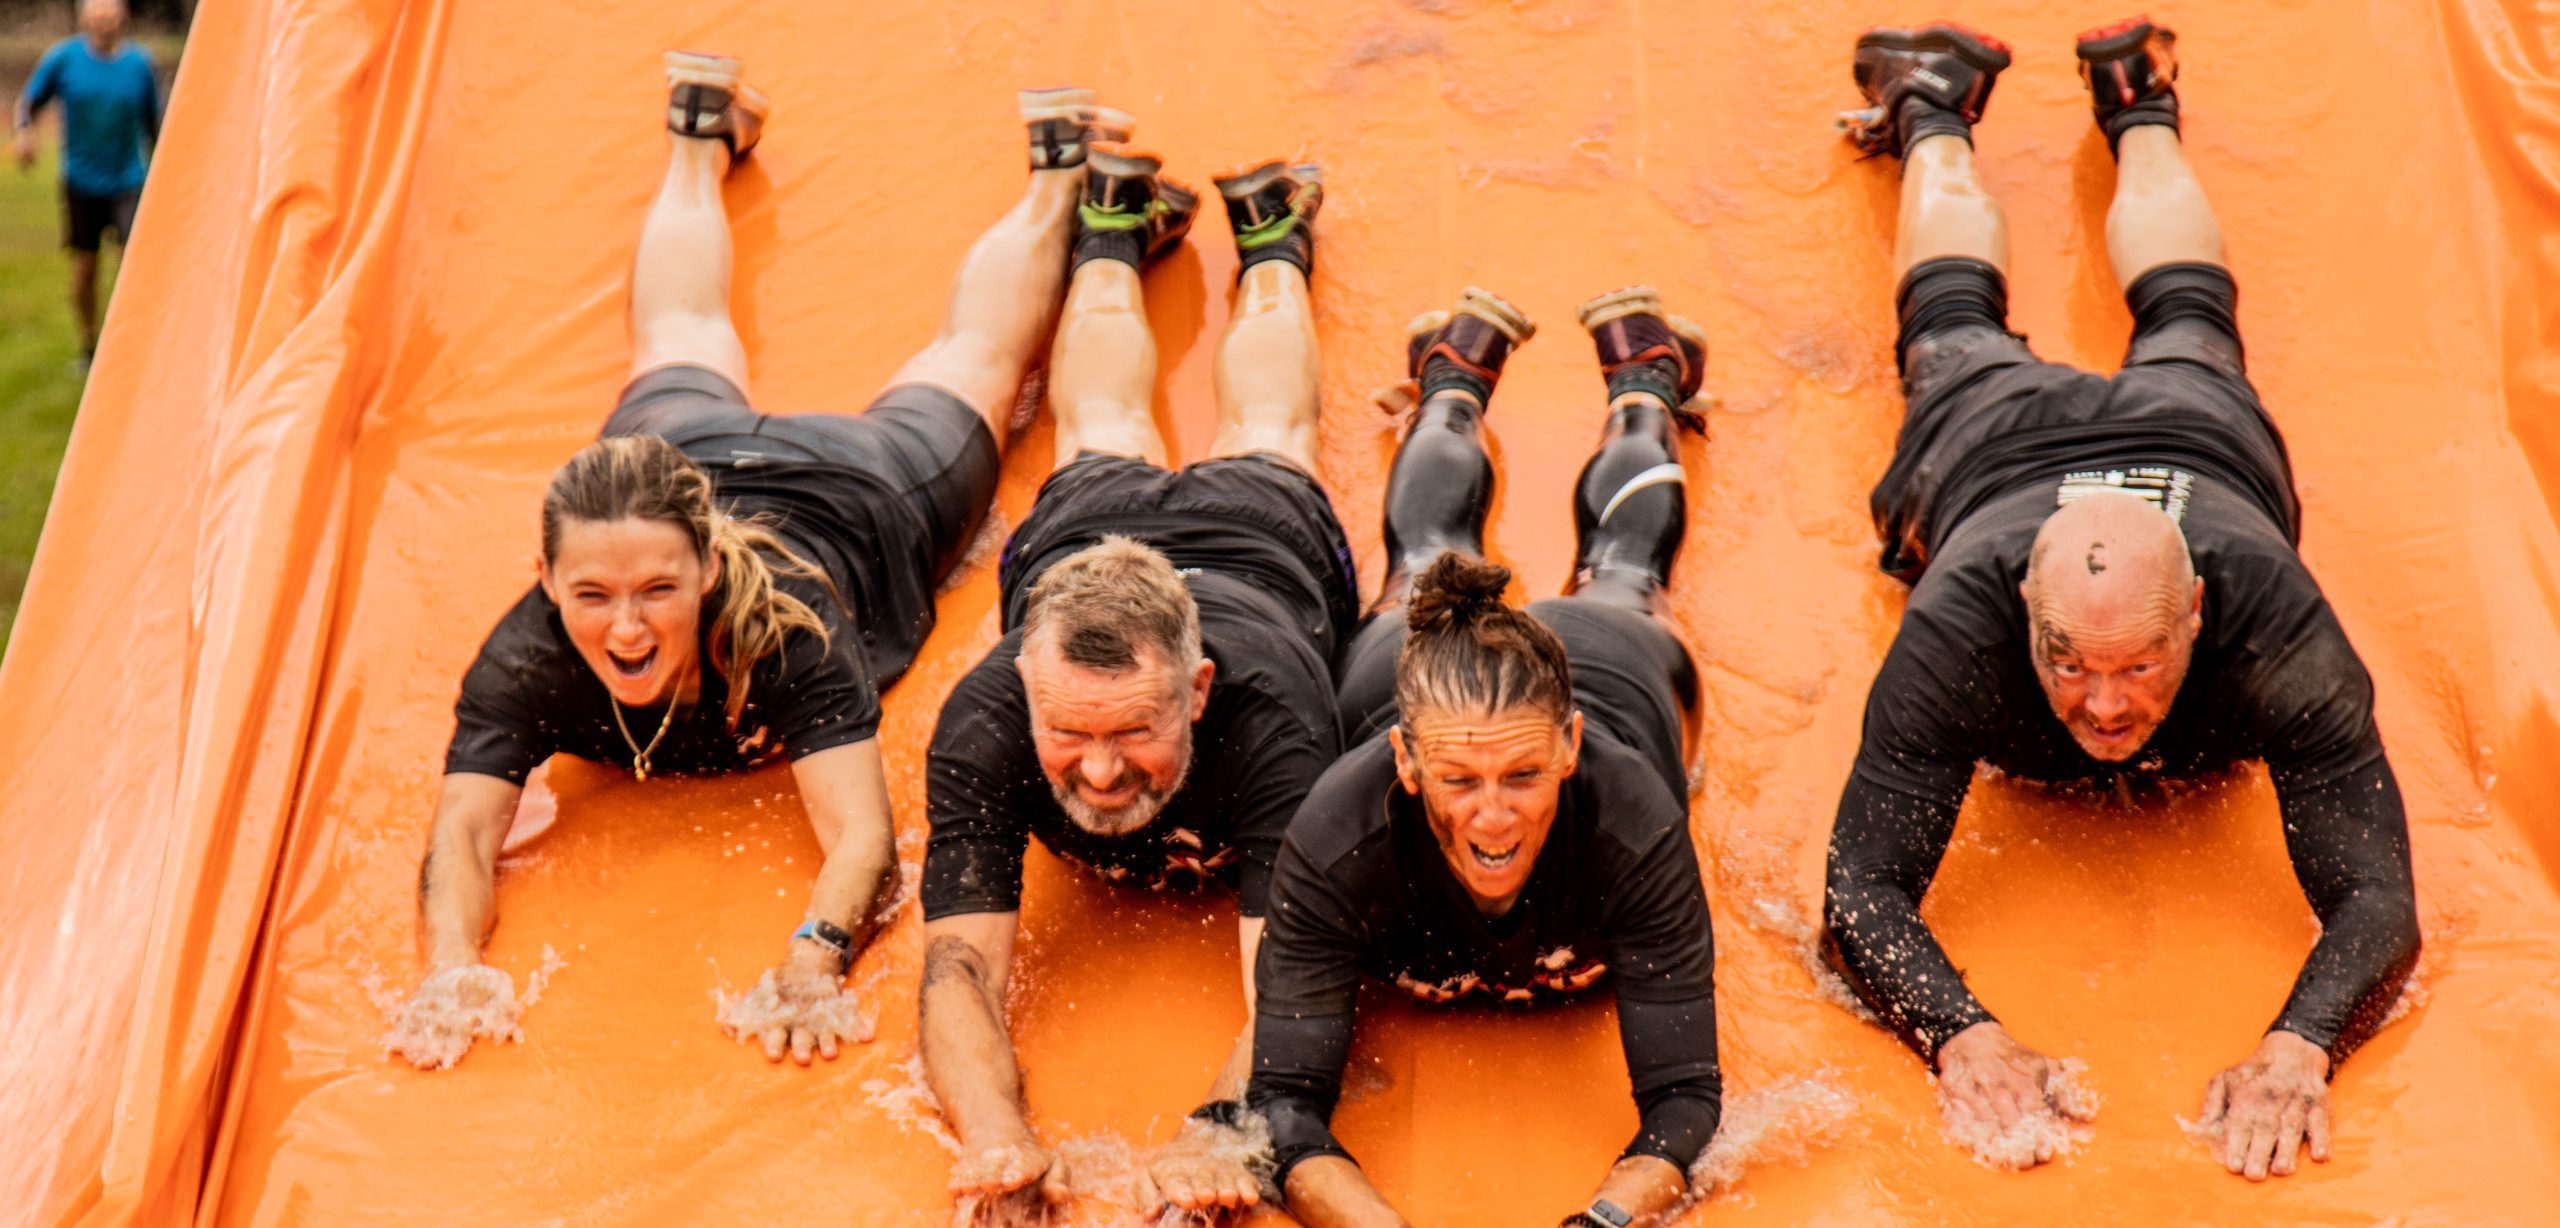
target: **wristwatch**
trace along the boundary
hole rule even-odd
[[[844,928],[822,919],[810,919],[802,923],[791,935],[792,940],[808,939],[833,950],[839,959],[839,977],[849,971],[853,960],[852,935]]]
[[[1605,1199],[1597,1199],[1584,1211],[1578,1212],[1562,1221],[1558,1228],[1627,1228],[1633,1218],[1630,1212]]]
[[[1206,1102],[1187,1115],[1192,1119],[1231,1129],[1240,1129],[1246,1107],[1240,1099],[1226,1099]]]

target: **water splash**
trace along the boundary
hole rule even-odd
[[[941,1118],[938,1102],[925,1077],[921,1053],[911,1056],[896,1069],[900,1075],[897,1079],[877,1078],[865,1080],[860,1086],[867,1103],[903,1130],[926,1135],[957,1159],[961,1152],[961,1144]]]
[[[818,1002],[802,1004],[783,1001],[776,969],[768,969],[748,992],[733,996],[724,989],[714,990],[718,1021],[732,1038],[743,1043],[758,1041],[770,1032],[779,1031],[787,1036],[794,1026],[858,1043],[868,1043],[875,1035],[873,1014],[865,1010],[854,987],[844,987],[832,996]]]
[[[400,1057],[423,1069],[446,1070],[461,1060],[475,1040],[484,1037],[507,1043],[523,1039],[518,1023],[523,1008],[515,994],[512,979],[505,972],[481,963],[444,969],[429,976],[400,1008],[381,1042],[385,1055]]]
[[[1885,1025],[1859,998],[1822,955],[1819,929],[1805,918],[1789,898],[1765,894],[1745,902],[1745,920],[1753,926],[1782,940],[1813,982],[1813,998],[1841,1008],[1874,1027]]]
[[[1961,1122],[1952,1111],[1952,1103],[1941,1085],[1938,1096],[1943,1138],[1988,1168],[2023,1171],[2036,1165],[2040,1153],[2058,1160],[2088,1143],[2095,1136],[2091,1123],[2102,1101],[2083,1081],[2087,1065],[2076,1057],[2049,1063],[2043,1091],[2049,1107],[2031,1111],[2004,1129],[1995,1121],[1967,1115]]]
[[[1817,1148],[1837,1140],[1856,1111],[1857,1100],[1826,1072],[1733,1096],[1726,1107],[1714,1138],[1689,1169],[1690,1192],[1683,1206],[1731,1194],[1749,1168],[1778,1163],[1803,1165]]]

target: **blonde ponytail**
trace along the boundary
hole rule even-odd
[[[796,629],[813,633],[823,647],[830,640],[824,623],[806,603],[775,586],[776,574],[816,578],[833,592],[833,585],[818,569],[792,552],[767,527],[713,510],[709,542],[721,563],[721,582],[706,602],[705,616],[711,624],[707,643],[711,662],[730,683],[725,714],[733,732],[741,720],[753,671],[766,657],[780,652],[788,633]]]

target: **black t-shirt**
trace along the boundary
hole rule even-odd
[[[491,775],[521,784],[532,769],[557,752],[629,769],[634,763],[633,744],[648,747],[668,713],[664,705],[622,708],[619,728],[607,686],[580,657],[562,625],[557,607],[537,584],[502,618],[467,671],[456,707],[457,727],[448,751],[446,771]],[[874,737],[881,711],[860,640],[835,596],[817,579],[777,575],[777,588],[808,604],[827,629],[827,641],[798,629],[787,634],[781,649],[758,664],[751,678],[746,705],[734,732],[726,719],[728,687],[702,647],[703,677],[696,701],[677,712],[651,757],[653,774],[705,774],[742,770],[782,753],[795,758]]]
[[[1978,762],[2038,782],[2107,785],[2124,776],[2191,777],[2254,759],[2266,763],[2280,796],[2295,867],[2327,930],[2276,1025],[2343,1054],[2387,1006],[2417,945],[2403,810],[2373,716],[2373,683],[2285,531],[2259,501],[2208,477],[2157,469],[2081,475],[2024,488],[1987,503],[1949,535],[1916,588],[1869,696],[1863,740],[1834,828],[1828,915],[1835,956],[1853,985],[1924,1054],[1990,1014],[1971,996],[1917,915],[1918,901],[1943,854]],[[2026,607],[2018,592],[2034,536],[2062,496],[2098,485],[2145,494],[2179,517],[2204,588],[2203,623],[2188,673],[2165,719],[2133,762],[2115,766],[2088,757],[2053,713],[2033,671]]]
[[[1537,1002],[1607,983],[1615,990],[1623,1045],[1643,1122],[1625,1154],[1651,1154],[1686,1169],[1713,1134],[1720,1112],[1709,916],[1682,800],[1671,793],[1658,765],[1587,722],[1579,768],[1561,789],[1558,815],[1519,898],[1501,918],[1486,920],[1445,863],[1418,798],[1401,788],[1387,739],[1374,737],[1328,771],[1287,833],[1272,885],[1270,914],[1258,961],[1254,1069],[1247,1097],[1271,1122],[1281,1181],[1295,1164],[1316,1155],[1347,1155],[1328,1129],[1352,1032],[1356,988],[1363,975],[1389,982],[1425,1001]]]
[[[1027,699],[1015,663],[1022,633],[1017,625],[957,684],[942,710],[928,757],[929,841],[921,887],[926,918],[1019,909],[1024,853],[1033,834],[1054,852],[1114,880],[1156,888],[1191,886],[1213,876],[1238,884],[1243,915],[1262,916],[1272,861],[1287,823],[1338,750],[1328,670],[1302,619],[1257,583],[1219,572],[1187,571],[1186,578],[1199,611],[1204,651],[1215,667],[1208,705],[1192,729],[1193,756],[1186,784],[1147,826],[1120,836],[1097,836],[1075,825],[1059,807],[1036,758]]]

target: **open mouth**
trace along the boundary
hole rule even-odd
[[[653,666],[658,653],[656,647],[636,654],[627,654],[608,650],[607,656],[616,672],[623,678],[634,679],[645,677]]]
[[[1468,848],[1471,855],[1480,866],[1488,870],[1499,871],[1507,868],[1518,858],[1522,845],[1519,841],[1499,850],[1489,850],[1484,846],[1470,842]]]

